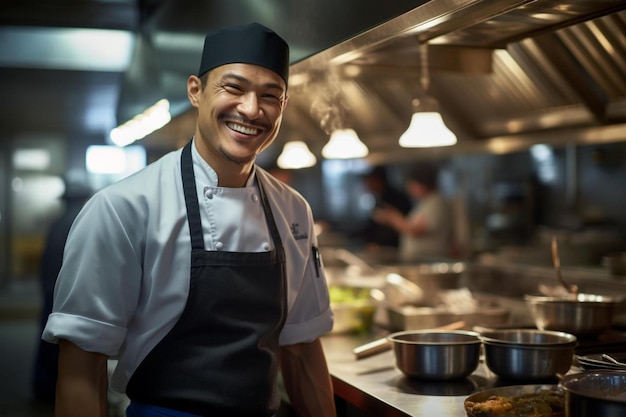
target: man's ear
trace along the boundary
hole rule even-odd
[[[187,81],[187,90],[188,98],[192,106],[197,108],[199,101],[199,95],[202,90],[202,83],[200,79],[194,75],[190,75]]]

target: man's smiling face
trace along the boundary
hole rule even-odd
[[[246,164],[254,161],[257,155],[271,144],[278,134],[287,98],[285,81],[275,72],[260,66],[248,64],[227,64],[211,70],[206,78],[206,82],[196,94],[192,103],[198,110],[198,131],[212,158],[222,158],[238,164]]]

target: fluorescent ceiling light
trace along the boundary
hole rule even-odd
[[[366,145],[361,141],[356,133],[353,129],[340,129],[332,132],[329,142],[326,144],[322,150],[322,155],[328,159],[345,159],[362,158],[368,155],[369,151]]]
[[[16,149],[12,157],[12,163],[15,170],[25,170],[42,171],[48,169],[51,163],[51,157],[50,153],[47,149],[35,148],[30,149]]]
[[[104,71],[123,72],[128,68],[131,60],[134,43],[134,35],[128,31],[103,29],[2,26],[0,30],[0,62],[0,66],[19,68],[41,68],[65,70]]]
[[[126,146],[144,137],[167,124],[171,120],[170,105],[168,99],[161,99],[142,113],[134,117],[130,120],[115,128],[110,133],[110,137],[114,144],[118,146]]]
[[[87,148],[86,157],[86,167],[88,172],[94,174],[124,174],[128,175],[137,171],[146,166],[146,156],[145,149],[140,146],[132,146],[121,148],[121,147],[102,145],[92,145]]]
[[[281,154],[277,160],[277,164],[280,168],[287,169],[296,169],[307,168],[315,165],[317,161],[315,155],[310,151],[305,142],[301,141],[293,141],[285,143]]]

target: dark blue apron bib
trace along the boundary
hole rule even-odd
[[[190,287],[187,302],[182,314],[173,328],[144,359],[132,376],[127,387],[127,396],[134,401],[206,416],[252,417],[271,416],[278,410],[280,400],[276,387],[278,371],[278,336],[285,322],[287,312],[285,258],[281,239],[268,200],[258,175],[257,182],[268,225],[275,248],[269,252],[233,252],[205,250],[191,152],[190,141],[182,151],[182,177],[192,245]]]

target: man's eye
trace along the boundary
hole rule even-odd
[[[225,84],[224,87],[227,91],[234,92],[243,92],[243,90],[240,86],[233,84]]]

